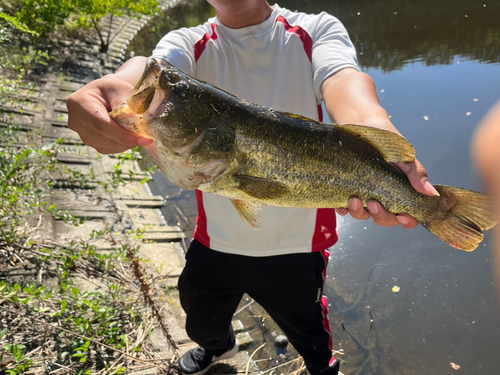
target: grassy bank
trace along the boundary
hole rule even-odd
[[[54,14],[52,33],[38,30],[38,25],[51,23],[46,19],[30,24],[19,10],[28,5],[21,2],[0,3],[0,134],[0,373],[15,374],[111,374],[128,373],[139,368],[157,368],[168,372],[173,358],[162,358],[145,339],[157,325],[175,348],[151,295],[147,274],[137,254],[142,232],[117,233],[107,227],[76,236],[54,237],[50,226],[57,222],[76,228],[75,233],[90,219],[61,208],[54,202],[53,195],[70,190],[82,196],[95,197],[102,193],[111,192],[135,176],[125,165],[133,161],[133,152],[116,159],[112,173],[100,174],[91,169],[85,172],[60,162],[60,156],[77,153],[71,141],[60,138],[46,142],[41,130],[33,129],[23,121],[25,111],[44,112],[36,100],[40,82],[44,82],[44,73],[69,57],[58,55],[57,39],[81,33],[92,39],[93,31],[86,30],[75,32],[74,25],[68,28],[65,23],[71,13]]]

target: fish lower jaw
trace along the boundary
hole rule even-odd
[[[116,107],[113,111],[109,113],[109,116],[114,119],[117,123],[126,129],[134,133],[147,138],[151,138],[152,136],[148,130],[147,123],[143,115],[133,112],[127,104],[121,104],[120,106]]]

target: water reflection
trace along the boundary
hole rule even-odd
[[[371,223],[342,218],[339,224],[339,243],[333,249],[327,284],[331,307],[331,320],[337,324],[336,343],[346,350],[347,374],[454,374],[450,361],[461,365],[460,374],[496,374],[500,362],[495,353],[500,344],[500,324],[490,262],[491,233],[487,233],[484,243],[473,254],[458,251],[434,239],[421,227],[408,231],[401,228],[379,228]],[[388,74],[379,69],[365,69],[376,81],[382,105],[389,111],[396,126],[416,148],[417,156],[426,168],[432,182],[455,185],[477,190],[482,190],[469,157],[469,143],[472,132],[479,120],[500,95],[500,64],[486,64],[464,60],[462,56],[456,56],[450,65],[428,66],[419,61]],[[375,322],[373,329],[369,334],[370,322],[366,306],[370,306]],[[401,289],[396,293],[391,290],[396,285]],[[342,332],[342,322],[349,332]]]
[[[281,0],[278,4],[287,8],[312,13],[325,11],[339,18],[346,27],[357,49],[359,64],[365,68],[380,68],[387,72],[402,68],[407,62],[422,61],[427,65],[450,64],[457,55],[487,63],[500,62],[500,2],[488,0],[421,0],[417,1],[405,0],[379,0],[321,1]],[[204,0],[194,0],[182,3],[148,24],[131,43],[128,49],[138,55],[149,56],[156,43],[169,31],[181,27],[196,26],[215,14],[212,7]]]
[[[342,217],[339,222],[340,241],[332,250],[326,290],[328,296],[335,348],[344,350],[344,374],[455,374],[450,362],[460,365],[460,374],[488,375],[499,373],[500,323],[489,257],[490,236],[489,232],[482,246],[472,253],[461,252],[441,242],[422,228],[409,231],[399,228],[380,228],[370,223]],[[346,26],[357,49],[360,67],[374,78],[382,105],[387,109],[397,127],[416,148],[418,158],[426,168],[432,182],[482,190],[469,158],[469,140],[478,121],[500,96],[500,1],[431,0],[381,0],[322,1],[282,0],[280,6],[312,13],[326,11],[338,17]],[[185,4],[144,28],[129,48],[137,54],[149,55],[157,42],[168,30],[182,26],[199,24],[213,14],[205,1],[199,0]],[[157,172],[152,192],[172,197],[163,212],[169,224],[179,224],[191,235],[196,215],[194,192],[186,192],[168,182],[163,175]],[[246,322],[257,330],[251,334],[263,341],[272,341],[269,325],[261,324],[261,312],[257,310],[255,323]],[[398,292],[393,291],[394,285],[400,288]]]
[[[339,18],[346,27],[358,51],[358,61],[362,67],[382,68],[385,72],[400,69],[409,61],[422,60],[427,65],[450,64],[456,55],[489,63],[500,61],[500,29],[499,25],[500,5],[499,1],[455,0],[383,0],[317,1],[286,0],[278,2],[285,7],[312,13],[325,11]]]

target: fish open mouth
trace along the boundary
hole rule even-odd
[[[153,59],[149,59],[146,65],[145,69],[141,78],[136,85],[132,94],[127,100],[127,104],[132,111],[138,114],[143,114],[149,109],[155,96],[159,82],[161,69],[158,63]]]
[[[171,88],[177,85],[176,79],[166,74],[162,74],[163,69],[159,63],[154,59],[150,58],[147,63],[142,76],[135,87],[133,93],[127,100],[128,107],[136,114],[142,114],[149,119],[159,117],[168,113],[168,99]]]

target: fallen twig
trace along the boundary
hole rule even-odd
[[[142,267],[138,258],[134,253],[132,248],[129,248],[126,255],[131,261],[131,265],[134,274],[141,286],[140,289],[142,291],[144,299],[146,304],[151,308],[153,315],[157,320],[163,333],[167,339],[170,346],[176,352],[179,350],[175,342],[169,332],[167,326],[164,321],[162,315],[160,315],[159,311],[154,301],[149,294],[150,286],[145,277]]]
[[[252,300],[240,309],[233,314],[233,317],[242,311],[249,306],[254,302],[253,298]]]
[[[248,375],[248,373],[250,365],[252,358],[255,354],[255,353],[266,345],[266,343],[265,343],[261,345],[252,353],[247,362],[245,373],[245,375]]]

